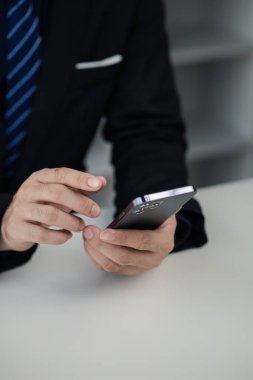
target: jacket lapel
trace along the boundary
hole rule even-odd
[[[24,145],[22,153],[22,157],[18,165],[17,170],[12,182],[11,187],[16,187],[30,171],[34,161],[39,154],[43,154],[46,148],[44,143],[52,123],[55,112],[59,112],[59,108],[62,100],[65,94],[73,72],[74,66],[77,61],[80,48],[80,39],[88,33],[90,14],[90,7],[93,0],[73,0],[69,1],[55,0],[53,1],[48,1],[48,20],[46,20],[46,34],[43,38],[44,43],[41,69],[38,80],[38,89],[34,100],[33,113],[32,113],[29,133]],[[84,42],[87,46],[87,55],[91,42],[88,37]],[[27,164],[25,168],[22,162]]]

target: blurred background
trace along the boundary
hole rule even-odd
[[[253,0],[164,0],[166,12],[166,29],[170,37],[171,49],[171,58],[175,71],[177,85],[181,99],[184,117],[187,125],[189,147],[187,157],[191,183],[198,187],[206,186],[246,178],[253,176],[253,24],[252,20],[253,12]],[[101,125],[93,145],[90,150],[87,161],[88,170],[93,173],[103,175],[109,180],[109,186],[100,197],[100,202],[105,205],[112,201],[113,195],[113,174],[110,162],[110,145],[104,142],[101,136],[102,120]]]

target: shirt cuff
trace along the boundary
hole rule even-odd
[[[0,254],[0,273],[1,273],[8,270],[13,269],[22,265],[23,265],[29,261],[36,250],[38,245],[36,244],[28,250],[23,252],[9,251],[1,251]]]
[[[176,215],[177,221],[177,227],[175,237],[175,246],[174,251],[180,250],[180,247],[184,245],[190,237],[192,232],[192,227],[193,227],[191,222],[190,219],[180,214],[180,213]]]

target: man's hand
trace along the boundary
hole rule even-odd
[[[80,218],[69,213],[73,210],[89,217],[97,217],[100,213],[100,208],[94,201],[89,198],[89,195],[102,189],[106,184],[106,180],[102,177],[96,177],[90,174],[66,168],[57,168],[55,169],[44,169],[34,173],[22,184],[5,213],[2,220],[0,238],[0,250],[7,250],[24,251],[32,247],[35,243],[58,244],[63,244],[72,236],[72,232],[80,232],[84,229],[85,225],[84,221]],[[57,227],[61,230],[54,230],[47,228],[51,226]]]
[[[174,241],[176,226],[177,224],[175,215],[167,220],[164,224],[157,229],[152,231],[126,230],[117,230],[107,229],[101,232],[96,226],[87,226],[84,230],[84,246],[88,255],[98,268],[107,271],[130,276],[139,274],[159,266],[162,262],[174,248]]]

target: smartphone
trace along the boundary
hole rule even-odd
[[[167,219],[175,213],[193,197],[198,191],[192,186],[183,187],[175,189],[142,196],[135,199],[123,210],[107,228],[118,229],[156,229]]]

